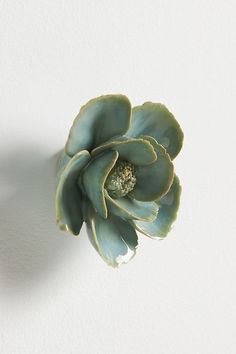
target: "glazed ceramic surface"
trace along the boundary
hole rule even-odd
[[[178,177],[174,173],[173,159],[178,155],[183,143],[183,133],[178,123],[171,112],[163,104],[147,102],[132,109],[128,97],[121,95],[107,95],[93,99],[82,107],[71,128],[69,136],[59,162],[58,180],[56,194],[56,219],[61,229],[78,236],[84,221],[86,224],[89,238],[92,244],[101,257],[111,266],[116,267],[123,263],[127,263],[136,253],[138,242],[137,230],[152,239],[165,238],[176,218],[179,205],[181,189]]]

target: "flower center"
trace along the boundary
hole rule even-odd
[[[124,197],[126,195],[131,191],[132,191],[136,183],[136,178],[134,172],[134,166],[130,163],[126,161],[118,161],[111,171],[107,178],[105,185],[105,187],[107,190],[110,196],[116,198]]]

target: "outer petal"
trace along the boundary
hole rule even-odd
[[[135,174],[137,181],[135,186],[133,190],[130,194],[133,198],[142,201],[153,201],[159,199],[167,193],[173,181],[174,173],[173,165],[171,161],[169,156],[166,151],[161,145],[156,142],[154,138],[149,137],[145,136],[144,138],[150,141],[155,149],[157,156],[157,160],[153,164],[146,166],[137,166],[135,170]]]
[[[85,149],[90,151],[90,150],[117,135],[124,135],[128,129],[130,124],[131,106],[127,97],[122,95],[106,95],[90,100],[86,105],[82,107],[71,128],[65,149],[68,155],[72,156],[79,151]]]
[[[158,203],[159,207],[159,211],[156,220],[151,223],[133,220],[133,224],[137,230],[152,238],[164,238],[171,229],[171,227],[176,219],[179,206],[181,190],[181,186],[180,186],[178,177],[175,176],[173,183],[169,191]]]
[[[65,151],[66,150],[62,150],[59,157],[57,165],[57,170],[56,183],[58,184],[61,174],[65,167],[68,162],[70,161],[71,157],[66,154]]]
[[[92,203],[95,209],[99,212],[102,217],[107,218],[107,209],[104,194],[104,185],[107,177],[109,173],[115,164],[118,157],[118,152],[114,151],[108,151],[104,153],[91,160],[89,164],[86,168],[83,174],[83,185],[87,195]]]
[[[82,195],[77,183],[79,175],[83,169],[90,159],[90,155],[88,151],[81,151],[72,158],[65,166],[60,176],[56,191],[55,208],[56,206],[56,220],[62,230],[66,230],[71,232],[76,235],[79,234],[83,222],[82,205]]]
[[[91,152],[92,156],[97,154],[104,150],[111,149],[118,151],[120,159],[128,161],[134,165],[146,165],[154,162],[157,158],[154,148],[150,142],[141,138],[137,139],[122,137],[106,143],[96,148]]]
[[[105,195],[107,203],[108,210],[113,214],[125,219],[135,219],[147,221],[152,221],[156,219],[158,209],[157,204],[154,202],[142,202],[132,199],[128,196],[114,199],[110,197],[106,190]]]
[[[138,137],[141,135],[147,135],[151,136],[157,140],[157,142],[164,146],[173,160],[176,157],[181,149],[183,142],[183,133],[179,124],[176,120],[171,112],[162,104],[158,103],[146,102],[142,106],[138,106],[133,109],[132,114],[131,126],[126,135],[132,137]]]
[[[107,264],[113,266],[111,267],[116,267],[123,263],[127,263],[134,256],[136,252],[136,248],[138,244],[138,240],[137,235],[134,229],[130,224],[123,220],[113,215],[109,215],[107,219],[102,218],[93,208],[89,208],[87,217],[86,218],[86,223],[89,237],[92,244],[97,251]]]
[[[58,169],[59,175],[61,171],[62,173],[62,171],[67,163],[68,163],[71,158],[71,157],[66,154],[64,150],[62,150],[60,157],[58,161]]]

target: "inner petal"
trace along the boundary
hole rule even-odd
[[[130,192],[132,191],[136,183],[136,179],[134,171],[134,166],[130,163],[126,161],[120,160],[118,160],[116,164],[111,171],[107,178],[105,185],[105,187],[111,197],[116,198],[124,197],[125,196]]]

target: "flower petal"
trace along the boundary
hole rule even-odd
[[[147,165],[156,161],[157,157],[154,149],[152,145],[149,141],[145,140],[142,138],[136,139],[121,137],[108,142],[96,148],[91,152],[92,156],[96,155],[102,151],[109,149],[114,149],[112,150],[118,151],[120,159],[127,161],[135,165]]]
[[[151,136],[157,140],[157,142],[164,146],[172,159],[176,157],[181,149],[183,142],[183,133],[179,124],[176,120],[171,112],[162,104],[158,103],[147,102],[142,105],[134,108],[133,107],[131,125],[126,135],[132,137],[138,137],[141,135],[147,135]]]
[[[166,150],[151,137],[146,136],[143,137],[151,142],[157,155],[157,159],[154,163],[147,166],[136,166],[135,171],[136,180],[136,184],[133,190],[129,193],[133,198],[142,201],[153,201],[159,199],[167,193],[172,183],[174,175],[173,165],[168,154],[167,154]]]
[[[118,157],[118,152],[114,151],[108,151],[104,153],[91,160],[89,164],[86,168],[83,174],[83,186],[85,190],[87,195],[92,203],[95,209],[99,212],[102,217],[107,218],[107,209],[104,194],[104,185],[107,177],[109,173],[115,164]]]
[[[79,234],[83,222],[82,203],[82,197],[81,192],[77,183],[79,175],[81,171],[88,162],[90,158],[90,155],[88,151],[81,151],[71,158],[62,171],[58,183],[56,191],[55,205],[56,211],[56,220],[62,230],[66,230],[69,231],[75,235]]]
[[[69,161],[72,158],[66,154],[64,150],[62,150],[58,161],[58,171],[59,173],[63,170],[65,166]]]
[[[151,223],[133,220],[132,223],[137,230],[148,236],[152,238],[164,238],[171,229],[171,227],[176,219],[179,206],[181,190],[181,186],[180,186],[178,177],[175,176],[173,183],[169,191],[158,203],[159,207],[159,211],[156,220]]]
[[[66,150],[62,150],[59,157],[57,165],[57,169],[56,184],[58,183],[62,172],[68,162],[70,161],[71,157],[66,154],[65,151]]]
[[[107,219],[102,218],[94,209],[90,207],[86,218],[86,222],[88,233],[89,238],[92,244],[97,251],[107,264],[116,267],[127,262],[134,257],[138,243],[137,235],[133,227],[127,222],[115,216],[110,214]]]
[[[65,149],[68,155],[72,156],[79,151],[85,149],[90,151],[90,150],[117,135],[124,135],[128,129],[130,124],[131,106],[127,97],[122,95],[106,95],[90,100],[87,104],[82,107],[71,128]]]
[[[141,202],[133,199],[127,196],[120,198],[115,199],[111,198],[105,189],[105,195],[109,212],[118,216],[125,219],[134,219],[146,221],[152,221],[156,219],[158,208],[156,202]]]

